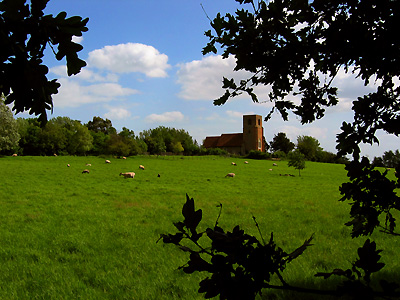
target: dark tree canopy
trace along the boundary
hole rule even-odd
[[[232,79],[223,78],[223,87],[227,92],[213,103],[222,106],[228,99],[247,92],[253,101],[268,100],[274,102],[274,107],[266,119],[276,110],[280,112],[284,119],[288,119],[288,110],[300,117],[301,123],[309,123],[324,116],[325,108],[338,104],[337,87],[330,85],[340,69],[351,72],[367,84],[373,80],[376,84],[376,91],[366,95],[362,95],[353,101],[354,123],[343,123],[338,139],[337,149],[341,155],[351,154],[358,160],[360,153],[359,143],[377,143],[376,131],[381,130],[397,136],[400,132],[399,103],[400,88],[394,84],[400,73],[400,37],[398,33],[400,26],[400,1],[386,0],[316,0],[312,1],[296,0],[259,1],[243,0],[235,0],[251,10],[243,9],[237,10],[235,14],[218,15],[211,23],[214,33],[210,30],[206,34],[210,41],[203,50],[203,54],[217,51],[217,46],[222,47],[224,59],[233,54],[237,60],[235,71],[245,70],[251,73],[250,77],[237,82]],[[266,85],[272,87],[268,99],[259,99],[252,89],[258,85]],[[296,104],[284,98],[291,93],[301,97],[301,104]]]
[[[82,50],[82,46],[72,41],[73,36],[80,36],[89,29],[85,26],[89,20],[76,16],[67,18],[67,12],[61,12],[55,17],[51,15],[44,15],[43,11],[50,0],[2,0],[0,4],[0,92],[7,97],[6,104],[13,104],[13,109],[16,113],[27,111],[31,114],[40,115],[41,122],[47,120],[46,111],[53,108],[52,95],[57,94],[60,84],[55,80],[47,80],[48,67],[43,64],[44,52],[47,46],[51,47],[57,60],[66,59],[68,75],[77,74],[86,64],[83,60],[79,59],[77,53]]]
[[[295,145],[293,142],[291,142],[289,138],[287,138],[286,134],[282,132],[277,133],[279,134],[274,135],[274,137],[272,141],[270,143],[270,147],[273,152],[278,151],[282,151],[286,153],[287,154],[294,149]]]

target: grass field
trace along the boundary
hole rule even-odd
[[[204,229],[214,224],[219,211],[216,205],[223,203],[223,211],[219,224],[228,231],[238,224],[248,232],[258,236],[252,217],[256,217],[263,233],[267,237],[273,232],[278,245],[288,252],[293,250],[314,234],[314,245],[288,267],[283,277],[291,284],[317,287],[327,282],[312,276],[318,272],[331,271],[335,268],[349,268],[356,257],[356,249],[363,244],[366,238],[350,239],[350,229],[343,225],[349,218],[349,205],[338,201],[340,197],[338,186],[347,179],[343,165],[324,164],[308,162],[300,175],[285,162],[278,162],[278,166],[272,166],[272,161],[249,160],[249,164],[244,164],[244,159],[212,157],[135,157],[126,159],[111,159],[111,164],[106,164],[103,157],[60,157],[0,157],[0,299],[203,299],[202,295],[197,294],[198,282],[205,274],[187,275],[176,269],[186,262],[186,255],[171,245],[156,242],[161,233],[175,233],[173,222],[181,220],[181,209],[186,200],[185,193],[195,199],[196,208],[203,209],[203,220],[199,226]],[[382,261],[389,264],[381,271],[383,277],[400,282],[398,252],[400,240],[376,231],[372,237],[382,251]],[[269,295],[274,299],[312,299],[309,295],[305,296],[272,291]],[[135,179],[125,179],[118,173],[131,171],[136,173]],[[229,171],[236,173],[236,178],[224,178]],[[146,170],[139,170],[139,164],[145,165]],[[297,176],[278,176],[291,173]],[[232,166],[230,161],[235,161],[238,166]],[[87,168],[90,174],[81,174]]]

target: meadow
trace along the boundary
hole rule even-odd
[[[198,283],[206,274],[186,274],[177,268],[186,262],[187,255],[174,246],[156,242],[162,233],[175,233],[173,223],[182,220],[181,209],[186,200],[186,193],[195,199],[195,206],[203,210],[202,229],[213,226],[219,212],[218,204],[222,202],[223,208],[219,224],[228,231],[238,224],[248,233],[260,236],[251,216],[256,217],[263,234],[267,239],[272,231],[278,245],[288,252],[293,251],[314,233],[314,245],[288,267],[283,275],[286,281],[294,285],[314,287],[326,286],[326,280],[312,276],[318,272],[331,271],[335,268],[350,268],[357,255],[356,250],[367,238],[351,239],[349,228],[343,224],[349,220],[349,204],[338,201],[340,195],[338,187],[348,179],[343,165],[306,162],[306,168],[300,172],[286,166],[287,162],[279,161],[275,167],[270,160],[249,160],[248,165],[240,158],[206,157],[131,157],[125,160],[109,158],[112,164],[105,164],[105,158],[60,156],[56,157],[0,157],[0,299],[203,299],[202,295],[197,293]],[[398,254],[400,240],[376,231],[371,237],[382,251],[382,261],[388,263],[379,276],[400,282]],[[271,299],[315,299],[311,296],[272,291],[267,294]],[[136,172],[135,179],[124,179],[119,172]],[[224,177],[229,172],[237,173],[233,179]],[[90,169],[90,174],[82,174],[83,169]],[[146,170],[139,170],[139,165],[144,165]],[[290,173],[296,176],[279,176]],[[230,165],[233,160],[238,166]]]

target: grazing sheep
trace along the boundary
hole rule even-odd
[[[87,169],[86,169],[82,171],[82,175],[84,173],[88,173],[91,172]]]
[[[248,164],[248,161],[244,161],[245,164]]]
[[[126,178],[134,178],[135,174],[134,172],[127,172],[125,173],[121,173],[118,175],[123,176]]]
[[[86,166],[91,166],[91,164],[87,163]]]
[[[126,159],[126,157],[122,157],[122,159]]]
[[[106,160],[105,163],[110,164],[112,162],[110,160]]]
[[[229,173],[224,177],[233,177],[231,178],[235,177],[235,173]]]
[[[234,162],[233,162],[230,164],[236,166],[238,165]]]
[[[57,157],[57,154],[54,153],[53,156]]]
[[[12,154],[12,157],[17,157],[19,155],[17,154]]]
[[[158,173],[157,177],[161,177],[160,173],[159,175]]]
[[[273,171],[273,169],[269,169],[269,171]]]
[[[139,169],[144,170],[145,168],[142,164],[141,166],[140,164]]]
[[[277,164],[275,163],[273,163],[273,166],[277,166]]]
[[[67,164],[67,167],[70,167],[70,164]]]

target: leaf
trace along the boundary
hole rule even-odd
[[[304,244],[292,252],[293,253],[288,254],[289,260],[290,261],[296,258],[302,254],[308,248],[306,247],[312,246],[311,242],[313,239],[313,234],[309,239],[304,242]]]

